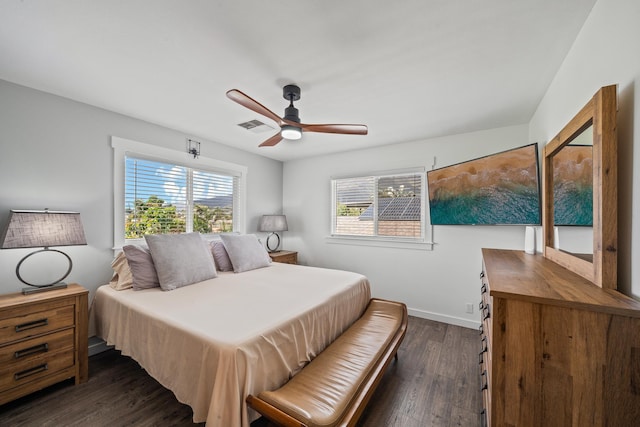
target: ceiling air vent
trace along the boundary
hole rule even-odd
[[[256,119],[238,124],[238,126],[242,127],[254,133],[260,133],[268,131],[272,131],[276,129]]]

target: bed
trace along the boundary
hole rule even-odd
[[[131,289],[118,291],[106,285],[97,290],[92,309],[98,336],[138,362],[149,374],[174,393],[177,399],[193,408],[193,422],[205,422],[212,427],[248,426],[259,415],[246,407],[245,399],[247,395],[278,388],[343,332],[363,313],[371,296],[368,280],[363,275],[344,271],[276,263],[266,267],[240,273],[220,272],[217,277],[167,292],[157,288],[135,291]]]

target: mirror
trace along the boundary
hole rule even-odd
[[[593,127],[590,126],[575,137],[571,142],[560,149],[553,157],[554,218],[555,248],[572,253],[577,256],[586,257],[593,252],[593,161]]]
[[[617,189],[616,85],[601,88],[573,119],[544,148],[543,171],[543,253],[545,257],[580,275],[603,288],[616,289],[617,285]],[[577,169],[569,173],[562,173],[561,168],[566,165],[565,160],[575,152],[588,149],[581,149],[576,147],[589,145],[589,139],[592,152],[591,182],[592,186],[592,246],[575,244],[581,240],[570,234],[560,239],[560,244],[556,245],[557,237],[554,232],[556,225],[556,204],[558,211],[569,210],[576,211],[575,200],[566,200],[554,188],[565,185],[567,188],[588,185],[588,176],[578,175]],[[574,163],[579,159],[584,162],[584,156],[574,156]]]

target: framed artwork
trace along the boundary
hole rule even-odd
[[[538,150],[536,143],[427,172],[431,225],[541,225],[541,205]]]

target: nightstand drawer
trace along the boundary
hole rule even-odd
[[[61,307],[4,319],[0,319],[0,345],[59,329],[67,327],[73,326],[75,322],[75,309],[73,305],[66,305]]]
[[[281,251],[268,253],[273,262],[292,264],[297,264],[297,258],[298,252],[294,251]]]
[[[46,359],[49,354],[55,353],[74,348],[74,329],[70,328],[65,330],[41,336],[2,347],[0,347],[0,368],[3,372],[5,369],[13,369],[14,365],[19,365],[26,362],[30,362]]]
[[[296,264],[297,262],[297,258],[296,254],[288,254],[288,255],[280,257],[275,260],[276,262],[292,264]]]
[[[0,371],[0,389],[7,390],[12,388],[38,379],[47,376],[52,375],[60,371],[74,366],[74,350],[72,348],[65,351],[54,353],[47,353],[45,357],[17,363]],[[69,377],[75,376],[71,372]]]

